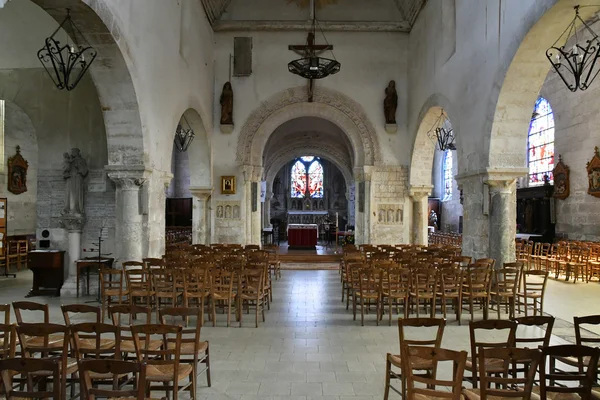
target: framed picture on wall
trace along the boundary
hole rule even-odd
[[[235,178],[235,176],[221,176],[221,194],[231,195],[236,193]]]

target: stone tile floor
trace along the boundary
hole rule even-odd
[[[198,398],[203,399],[270,399],[332,399],[343,400],[382,399],[384,385],[385,353],[399,351],[397,325],[387,326],[386,316],[381,326],[376,326],[374,314],[366,315],[364,328],[360,326],[359,316],[353,322],[351,309],[347,310],[341,301],[341,288],[338,271],[290,271],[283,271],[282,280],[274,281],[274,300],[270,311],[266,311],[266,322],[254,328],[252,313],[246,317],[244,327],[225,327],[224,315],[218,315],[218,326],[213,328],[209,322],[202,330],[202,339],[210,341],[211,351],[213,385],[208,389],[204,375],[199,380]],[[572,331],[572,313],[583,315],[599,312],[598,303],[591,300],[600,294],[600,283],[576,284],[549,280],[545,311],[558,315],[565,320],[557,321],[557,333],[569,339]],[[469,351],[468,313],[463,313],[463,325],[459,327],[452,314],[448,316],[448,325],[444,333],[443,347]],[[0,302],[7,303],[24,298],[31,284],[31,272],[19,272],[17,279],[0,279]],[[51,306],[51,320],[63,322],[58,305],[93,300],[93,298],[67,298],[33,297],[31,301],[48,302]],[[558,344],[566,341],[557,335],[552,341]],[[474,319],[482,319],[482,313],[477,312]],[[400,398],[392,393],[389,398]]]

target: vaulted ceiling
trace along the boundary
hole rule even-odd
[[[331,31],[366,31],[409,32],[427,0],[201,0],[206,13],[214,31],[259,31],[306,30],[310,28],[312,19],[312,1],[316,1],[316,17],[321,29]]]

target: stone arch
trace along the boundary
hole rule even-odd
[[[450,101],[444,96],[440,94],[435,94],[426,100],[420,111],[415,135],[414,144],[411,157],[411,164],[409,178],[409,182],[412,187],[428,187],[432,186],[432,171],[435,153],[435,145],[429,138],[427,134],[440,116],[444,109],[452,125],[453,130],[458,133],[458,128],[455,124],[456,118],[452,118],[453,113]],[[456,136],[457,147],[460,152],[460,135]]]
[[[237,162],[242,165],[262,165],[262,153],[268,139],[278,126],[292,119],[302,117],[319,117],[334,123],[346,134],[352,144],[353,149],[352,166],[377,165],[381,162],[380,150],[376,132],[361,106],[350,98],[336,91],[320,87],[315,90],[313,103],[307,102],[306,87],[302,86],[282,91],[272,96],[250,115],[243,126],[238,140],[237,155]]]
[[[492,95],[490,100],[484,132],[491,132],[486,137],[487,165],[490,170],[514,171],[516,175],[526,174],[526,140],[533,107],[551,66],[546,57],[546,51],[562,33],[574,16],[573,7],[578,4],[582,6],[596,4],[592,1],[560,0],[550,7],[533,9],[531,14],[523,17],[531,23],[524,25],[528,31],[514,33],[520,35],[509,48],[508,62],[497,71],[493,87],[498,91],[497,96]],[[591,19],[598,7],[582,7],[579,15],[585,20]]]
[[[108,146],[108,165],[137,165],[144,164],[144,138],[137,98],[129,66],[133,65],[129,55],[128,45],[121,34],[121,21],[112,11],[106,0],[63,0],[58,7],[55,0],[31,0],[51,16],[59,23],[64,19],[68,7],[75,23],[92,46],[98,50],[98,55],[89,70],[96,87],[102,107]]]

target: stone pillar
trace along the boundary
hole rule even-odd
[[[141,261],[144,256],[143,246],[145,231],[143,225],[143,210],[140,206],[149,199],[140,199],[140,190],[146,181],[150,171],[141,166],[124,167],[120,168],[115,166],[107,166],[108,176],[116,183],[116,254],[118,263],[126,261]]]
[[[270,218],[271,220],[271,209],[270,205],[273,194],[271,191],[267,191],[265,195],[265,201],[263,204],[263,208],[264,212],[263,217],[263,227],[271,227]]]
[[[212,193],[212,188],[207,188],[191,187],[190,190],[193,196],[192,214],[192,244],[208,244],[210,239],[207,234],[209,232],[209,228],[207,218],[207,202]]]
[[[501,268],[504,263],[515,261],[516,210],[516,179],[499,179],[494,180],[488,179],[486,183],[489,185],[490,199],[490,231],[489,256],[496,260],[496,268]]]
[[[412,220],[412,243],[420,245],[428,245],[428,196],[430,195],[432,187],[430,186],[414,186],[409,190],[413,201]]]
[[[85,222],[85,217],[82,215],[66,215],[61,218],[60,224],[68,231],[68,240],[67,269],[65,272],[65,281],[61,289],[61,296],[76,296],[77,292],[77,286],[76,277],[77,273],[75,261],[81,258],[81,238],[83,229]]]
[[[244,183],[244,193],[246,214],[245,218],[246,224],[246,237],[245,244],[261,244],[262,227],[261,220],[260,197],[260,185],[262,174],[262,167],[247,165],[243,165]],[[256,183],[256,189],[255,198],[253,198],[252,191],[252,184]],[[256,211],[252,210],[253,201],[256,201]]]
[[[485,176],[481,174],[465,174],[454,177],[462,189],[463,221],[462,246],[462,254],[466,256],[470,256],[474,259],[484,258],[488,258],[489,242],[489,220],[488,215],[484,214],[484,187],[483,183]]]

